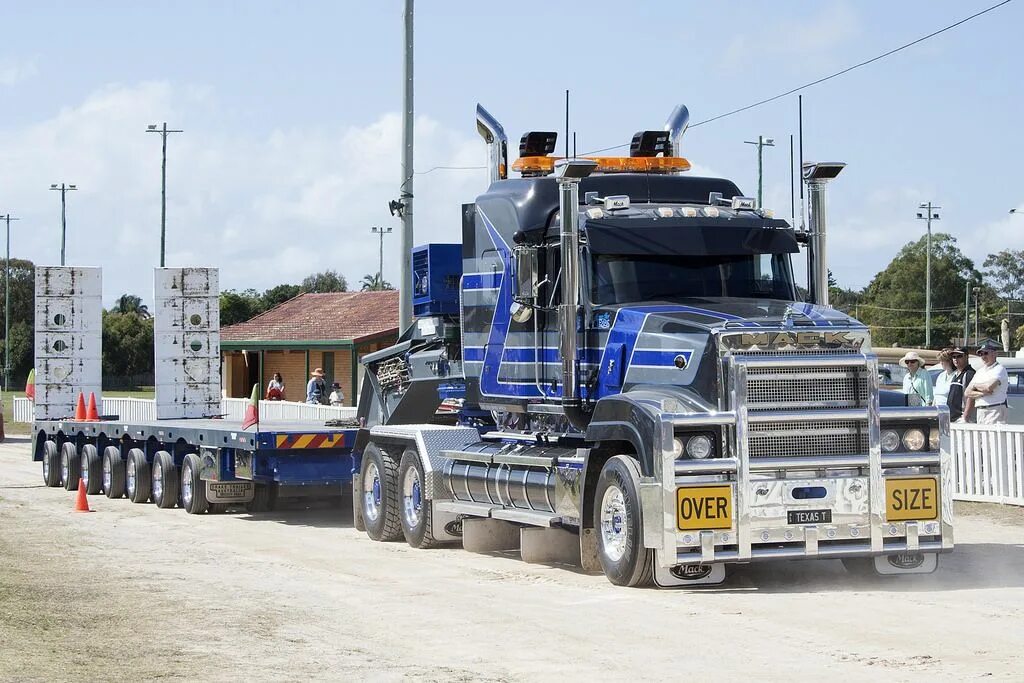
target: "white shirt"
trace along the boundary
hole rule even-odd
[[[991,393],[975,399],[975,407],[984,407],[1006,403],[1008,386],[1008,375],[1006,369],[999,362],[995,362],[991,365],[982,367],[978,369],[968,389],[974,386],[998,380],[999,384],[995,387]]]

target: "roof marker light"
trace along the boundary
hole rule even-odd
[[[674,213],[673,209],[670,207],[657,207],[657,213],[659,217],[665,218],[669,218],[673,217]]]
[[[604,215],[604,211],[600,208],[587,208],[586,214],[589,219],[601,219]]]
[[[717,207],[710,206],[708,207],[703,207],[701,211],[702,211],[703,215],[707,217],[715,218],[719,217],[720,213]]]
[[[682,216],[692,218],[698,215],[697,208],[689,206],[685,206],[680,208],[680,213]]]

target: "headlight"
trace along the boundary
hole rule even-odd
[[[684,446],[682,440],[678,438],[673,439],[672,453],[673,457],[677,459],[683,454]]]
[[[926,441],[924,433],[919,429],[908,429],[903,436],[903,443],[907,450],[914,451],[920,451],[924,449],[925,443]]]
[[[899,447],[900,441],[898,433],[893,430],[885,430],[881,432],[881,446],[883,451],[888,452],[893,452]]]
[[[940,446],[940,433],[938,429],[931,429],[929,433],[929,450],[935,451],[939,450]]]
[[[689,457],[693,459],[704,459],[710,456],[712,451],[712,446],[711,441],[707,436],[701,435],[690,437],[686,444],[686,452]]]

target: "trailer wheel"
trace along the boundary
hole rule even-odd
[[[125,496],[125,465],[119,448],[115,446],[106,446],[102,458],[102,469],[103,489],[107,497],[113,499],[119,499]]]
[[[80,476],[85,486],[87,494],[92,495],[100,493],[102,489],[102,463],[96,446],[92,444],[87,444],[81,449],[80,460]]]
[[[61,485],[61,461],[60,452],[55,442],[51,441],[45,441],[43,448],[43,454],[42,465],[44,482],[47,487],[57,487]]]
[[[631,457],[619,455],[607,461],[602,469],[595,492],[594,527],[597,533],[598,557],[607,578],[615,585],[640,587],[652,585],[654,550],[645,548],[642,539],[642,514],[639,497],[640,473],[638,463]]]
[[[186,455],[181,468],[181,479],[180,488],[182,507],[190,514],[201,514],[206,512],[209,506],[206,496],[205,482],[200,477],[200,458],[194,454]]]
[[[178,501],[179,476],[171,454],[166,451],[158,451],[155,455],[151,468],[152,484],[152,500],[160,508],[173,508]]]
[[[397,466],[393,458],[375,444],[369,443],[363,452],[361,474],[362,487],[361,496],[361,511],[367,534],[373,541],[394,541],[402,538],[402,529],[399,517],[399,504]]]
[[[428,548],[435,547],[441,543],[432,535],[432,508],[430,502],[424,498],[424,475],[421,461],[416,450],[409,447],[404,453],[400,462],[398,479],[400,494],[400,519],[403,533],[409,545],[415,548]]]
[[[246,508],[249,513],[259,513],[271,511],[276,508],[277,496],[277,488],[274,483],[262,484],[254,483],[253,497],[251,501],[245,504]]]
[[[79,456],[76,448],[74,442],[65,442],[62,447],[61,452],[61,482],[67,491],[77,491],[80,474]]]
[[[144,503],[149,501],[151,489],[150,467],[144,452],[140,449],[131,449],[126,464],[126,489],[129,499],[134,503]]]

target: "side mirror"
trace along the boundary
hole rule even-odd
[[[515,298],[519,301],[526,303],[532,303],[536,295],[536,289],[538,277],[538,258],[537,249],[533,247],[521,247],[514,249],[515,271]]]

